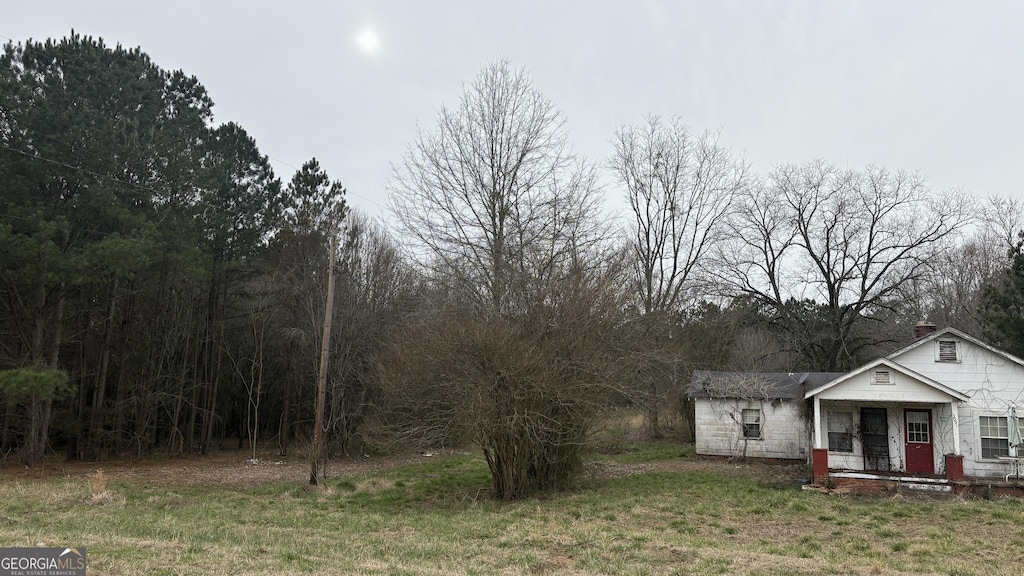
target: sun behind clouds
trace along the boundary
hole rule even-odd
[[[381,47],[380,39],[376,31],[369,27],[366,27],[356,36],[355,40],[356,44],[360,51],[371,55],[377,52]]]

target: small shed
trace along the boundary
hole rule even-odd
[[[808,458],[810,429],[804,396],[807,390],[816,388],[843,375],[843,373],[819,372],[789,373],[753,373],[706,371],[694,371],[688,390],[688,396],[694,400],[697,454],[728,456],[786,459]]]

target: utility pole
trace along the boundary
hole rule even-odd
[[[310,485],[317,485],[320,466],[320,460],[323,449],[323,420],[325,408],[325,394],[331,326],[333,307],[334,285],[334,275],[336,244],[336,235],[331,237],[328,271],[328,281],[321,349],[313,434],[313,438],[311,450],[311,471],[309,481]]]

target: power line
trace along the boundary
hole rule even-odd
[[[108,175],[102,175],[83,168],[69,165],[61,162],[48,159],[37,154],[30,154],[26,152],[3,145],[4,148],[21,154],[27,156],[60,165],[67,168],[78,170],[97,177],[104,178],[127,185],[137,187],[141,189],[156,194],[155,190],[136,184],[120,180]],[[22,127],[26,130],[35,134],[64,145],[74,151],[86,153],[100,159],[104,158],[97,153],[92,151],[67,142],[56,137],[27,127]],[[346,195],[356,197],[382,208],[387,208],[382,204],[365,196],[352,192],[346,186],[345,191]],[[273,161],[290,168],[298,172],[300,169],[291,164],[266,154],[266,158]]]
[[[98,173],[85,168],[24,151],[1,143],[0,148],[19,154],[33,160],[38,160],[72,170],[78,171],[100,179],[105,179],[109,181],[136,188],[154,195],[160,195],[160,191],[146,186],[122,180],[110,175]],[[0,217],[23,220],[53,226],[65,231],[71,230],[69,228],[58,227],[55,223],[40,218],[33,219],[15,215],[0,213]],[[173,205],[169,204],[159,209],[156,213],[156,219],[151,221],[157,226],[161,226],[166,219],[172,214]],[[242,212],[221,206],[220,211],[235,216],[241,216]],[[84,231],[107,236],[115,234],[117,232],[105,232],[83,228]],[[146,233],[142,238],[148,237]]]
[[[53,164],[73,170],[79,171],[97,178],[106,179],[121,184],[132,187],[155,194],[160,193],[157,190],[138,184],[121,180],[107,174],[102,174],[77,166],[72,165],[59,161],[50,159],[40,155],[31,153],[3,144],[0,147],[13,152],[20,154],[29,158]]]
[[[88,154],[98,159],[105,161],[107,158],[88,148],[84,149],[79,146],[60,139],[55,136],[41,132],[30,127],[19,125],[19,128],[26,131],[48,139],[68,147],[70,149],[75,152]],[[0,110],[5,110],[5,108],[0,104]]]
[[[351,191],[346,187],[345,189],[346,195],[361,199],[382,208],[386,208],[386,206],[370,198]],[[302,169],[293,165],[272,156],[267,155],[268,159],[290,168],[297,172]]]

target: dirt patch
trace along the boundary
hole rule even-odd
[[[61,477],[91,479],[101,470],[107,482],[121,482],[143,485],[202,485],[219,484],[253,486],[276,482],[307,482],[310,474],[310,462],[304,458],[268,453],[259,454],[255,460],[247,450],[233,451],[227,450],[204,456],[178,456],[139,461],[71,462],[53,459],[36,466],[8,465],[0,467],[0,479],[39,479]],[[360,475],[425,461],[425,457],[418,454],[406,454],[329,460],[325,468],[328,478]]]
[[[766,462],[755,460],[729,460],[717,458],[695,457],[697,458],[681,458],[656,462],[628,464],[609,462],[594,462],[586,464],[586,472],[597,478],[617,478],[650,472],[699,471],[727,475],[733,477],[742,477],[771,482],[791,482],[796,479],[809,477],[802,463],[788,463]]]

